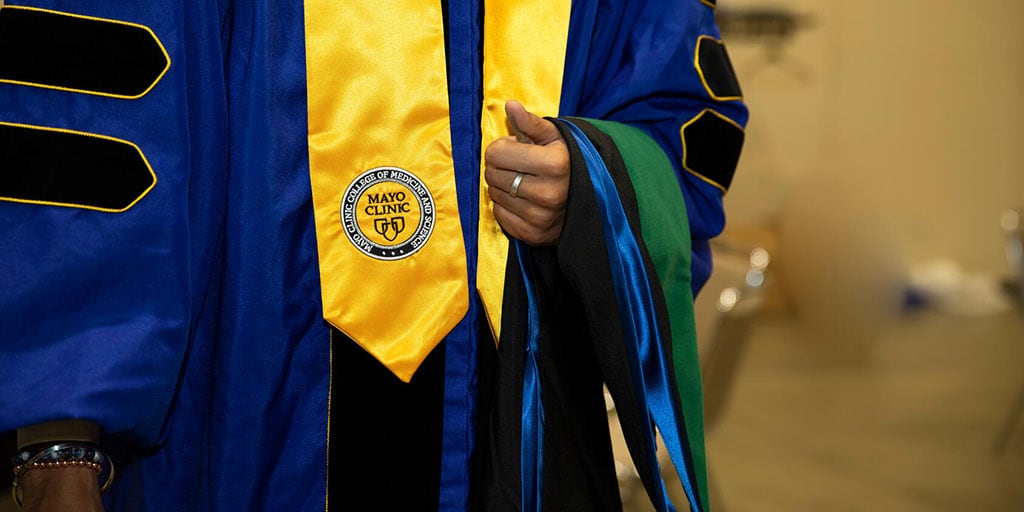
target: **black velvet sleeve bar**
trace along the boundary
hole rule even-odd
[[[5,6],[0,13],[0,81],[127,98],[134,98],[145,94],[159,79],[169,66],[169,59],[163,47],[152,31],[139,25],[60,12],[15,6]]]

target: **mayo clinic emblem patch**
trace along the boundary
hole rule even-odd
[[[425,245],[432,233],[435,223],[435,211],[433,198],[424,183],[409,171],[395,167],[378,167],[366,171],[357,177],[346,189],[341,204],[341,220],[346,235],[355,247],[367,255],[380,260],[398,260],[412,255]]]

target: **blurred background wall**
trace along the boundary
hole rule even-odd
[[[1024,204],[1024,17],[1024,1],[996,0],[982,4],[952,0],[723,0],[718,6],[725,39],[752,113],[745,150],[726,204],[730,232],[767,240],[777,257],[775,295],[798,312],[809,327],[832,333],[838,352],[862,349],[865,331],[889,321],[899,310],[912,277],[921,274],[948,286],[963,286],[962,276],[977,274],[990,277],[1007,274],[999,218],[1004,209]],[[757,16],[787,15],[789,21],[759,26],[749,22]]]
[[[719,0],[719,23],[751,112],[744,153],[726,203],[728,226],[716,246],[716,273],[697,301],[707,409],[710,415],[708,446],[715,512],[758,511],[1024,511],[1024,311],[1004,289],[1012,274],[1001,217],[1007,209],[1024,207],[1024,0],[899,0]],[[750,247],[766,247],[771,256],[763,286],[748,273]]]
[[[911,263],[946,255],[977,271],[1004,271],[1005,263],[1000,252],[979,249],[1000,246],[999,212],[1024,200],[1024,1],[996,0],[980,3],[955,0],[721,0],[720,8],[724,13],[759,7],[776,7],[797,15],[795,31],[780,41],[744,39],[740,33],[725,39],[752,112],[745,151],[727,206],[732,225],[761,225],[779,220],[794,201],[823,215],[821,223],[845,215],[864,219],[864,230],[885,230],[895,236],[893,250],[902,251]],[[823,198],[818,204],[801,198],[815,195]]]

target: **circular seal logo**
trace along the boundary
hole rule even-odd
[[[396,167],[378,167],[363,172],[346,188],[341,205],[341,220],[345,233],[354,246],[367,255],[382,260],[398,260],[412,255],[425,245],[432,233],[435,221],[434,201],[429,191],[422,181],[410,172]]]

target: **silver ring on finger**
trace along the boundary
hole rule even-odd
[[[517,198],[518,194],[519,188],[526,174],[518,171],[512,182],[509,194],[511,198]]]

